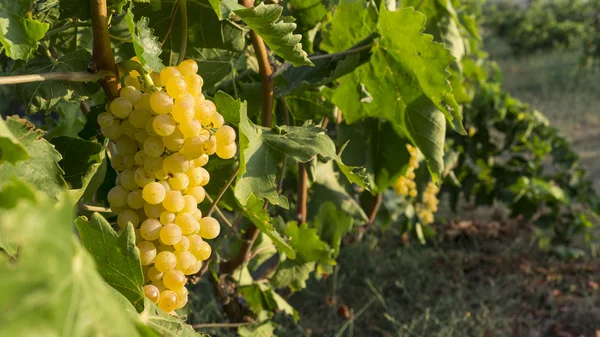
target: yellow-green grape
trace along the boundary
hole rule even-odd
[[[109,113],[107,112],[103,112],[99,114],[97,118],[97,122],[101,127],[105,127],[105,128],[110,126],[113,124],[114,120],[113,116]]]
[[[202,217],[202,213],[200,209],[196,208],[192,214],[197,221],[199,221]],[[199,230],[199,227],[198,228]]]
[[[150,105],[152,110],[157,114],[166,114],[170,112],[173,106],[173,99],[166,93],[161,91],[157,91],[152,94],[150,98]]]
[[[185,286],[187,279],[184,273],[180,270],[175,269],[168,272],[164,273],[163,280],[163,282],[167,288],[172,290],[179,289]]]
[[[173,190],[175,191],[170,191],[166,192],[166,194],[162,203],[163,207],[168,211],[176,213],[177,212],[181,211],[185,205],[185,202],[183,197],[180,191],[177,191]]]
[[[202,238],[207,239],[213,239],[217,237],[219,235],[220,231],[220,227],[219,222],[215,219],[211,217],[204,217],[199,221],[200,225],[200,229],[199,234]]]
[[[171,290],[165,290],[160,293],[159,301],[158,299],[158,304],[159,308],[168,313],[169,313],[177,308],[177,305],[179,300],[176,294],[176,293]]]
[[[180,72],[177,68],[172,66],[168,66],[163,69],[160,73],[160,79],[164,87],[170,78],[174,76],[181,76]]]
[[[118,174],[115,180],[115,186],[121,186],[121,178]]]
[[[165,87],[168,95],[176,99],[182,98],[187,92],[187,84],[185,80],[182,76],[171,76],[166,83]]]
[[[170,186],[173,190],[179,190],[179,191],[183,190],[187,188],[189,184],[189,179],[187,175],[183,173],[178,173],[171,177],[170,177],[168,182]]]
[[[147,272],[147,276],[150,281],[154,283],[158,283],[158,282],[162,281],[162,276],[163,278],[164,273],[160,271],[154,266],[153,266],[149,268]]]
[[[151,157],[147,156],[144,161],[144,169],[150,173],[155,174],[160,170],[163,170],[164,160],[162,157]]]
[[[162,243],[166,245],[173,245],[179,241],[181,239],[182,233],[181,229],[176,225],[174,224],[167,224],[161,228],[159,238]]]
[[[171,191],[171,188],[167,181],[162,181],[162,180],[158,182],[164,187],[167,194]]]
[[[156,87],[161,87],[163,86],[162,82],[160,78],[160,73],[154,72],[152,72],[149,74],[153,82]]]
[[[206,137],[202,136],[192,136],[187,138],[186,137],[183,147],[183,152],[191,159],[195,159],[200,157],[204,152],[203,148],[203,144],[206,140]]]
[[[146,202],[153,205],[157,204],[162,203],[165,198],[166,194],[165,188],[161,184],[156,182],[153,182],[148,184],[143,187],[143,197]],[[147,214],[149,217],[151,216]]]
[[[159,290],[161,292],[167,290],[167,289],[164,285],[162,281],[162,280],[158,282],[153,282],[152,285],[156,286]]]
[[[235,142],[236,138],[236,134],[234,129],[231,127],[226,125],[221,127],[216,131],[215,136],[217,140],[218,143],[223,143],[223,145],[231,144],[231,143]]]
[[[217,149],[217,144],[215,136],[211,137],[207,140],[202,143],[202,149],[205,154],[210,155],[214,154],[215,153]]]
[[[185,138],[182,132],[177,128],[169,136],[163,137],[162,136],[162,140],[166,148],[170,151],[174,152],[178,151],[183,147],[185,140]]]
[[[158,240],[160,235],[160,231],[163,227],[161,223],[157,220],[152,218],[149,218],[144,221],[140,227],[140,234],[145,240],[152,241]]]
[[[131,222],[134,228],[138,226],[139,224],[139,216],[136,211],[135,211],[131,209],[126,209],[118,214],[117,221],[118,226],[122,229],[126,227],[129,222]]]
[[[134,133],[134,138],[138,143],[143,144],[145,141],[149,136],[145,129],[146,128],[138,128],[140,129],[136,129]]]
[[[189,251],[199,260],[203,261],[207,260],[210,256],[212,252],[211,246],[198,235],[193,234],[188,237],[190,242],[190,246]]]
[[[194,136],[199,135],[202,129],[202,125],[199,121],[195,119],[191,119],[182,123],[180,123],[178,127],[179,129],[186,138]]]
[[[166,114],[167,115],[160,115],[154,118],[153,123],[153,127],[155,132],[160,136],[168,136],[174,132],[177,126],[176,122],[170,115]]]
[[[128,155],[124,157],[123,162],[125,168],[129,169],[133,168],[136,164],[134,155]]]
[[[151,112],[147,109],[143,108],[135,108],[129,115],[128,120],[131,124],[133,126],[136,128],[145,128],[148,119],[152,117],[152,116]]]
[[[174,253],[175,251],[174,247],[171,245],[166,245],[162,243],[160,243],[158,247],[158,251],[160,252],[162,251],[166,251]]]
[[[138,90],[142,89],[141,88],[141,84],[137,77],[131,76],[132,75],[128,76],[124,79],[124,82],[126,86],[130,86]],[[132,71],[130,74],[133,73]]]
[[[140,166],[144,166],[144,162],[146,157],[147,157],[143,150],[138,150],[140,151],[137,151],[134,157],[134,158],[136,165]]]
[[[203,100],[205,101],[200,102],[195,105],[195,119],[196,119],[203,125],[208,126],[210,123],[210,119],[214,112],[211,108],[208,100]]]
[[[137,87],[127,85],[129,86],[126,86],[121,89],[119,94],[121,98],[125,98],[126,99],[133,105],[135,105],[139,100],[141,96],[140,90],[136,88]]]
[[[197,208],[197,200],[191,195],[183,195],[185,203],[184,207],[181,212],[193,214]]]
[[[149,110],[151,109],[150,104],[150,100],[151,94],[149,93],[142,93],[139,100],[138,101],[134,106],[134,109],[144,109]]]
[[[138,167],[134,173],[133,177],[135,182],[137,186],[142,187],[142,188],[149,184],[149,183],[154,182],[154,175],[146,170],[146,169],[142,167]]]
[[[202,267],[203,263],[202,261],[197,261],[195,265],[193,265],[188,268],[184,270],[184,274],[187,275],[193,275],[199,272]]]
[[[125,169],[126,169],[124,162],[124,156],[118,154],[111,157],[111,166],[117,171],[121,171]]]
[[[183,307],[187,303],[188,299],[188,295],[189,293],[186,287],[181,287],[181,288],[173,290],[177,295],[178,299],[177,308],[175,309],[179,309]]]
[[[176,251],[174,253],[177,259],[177,263],[175,269],[182,270],[188,269],[191,266],[195,265],[197,261],[196,257],[191,253],[188,251],[184,251],[180,252]]]
[[[115,186],[108,192],[107,197],[109,203],[111,207],[122,207],[127,205],[127,197],[129,193],[129,191],[123,187],[121,186]]]
[[[208,109],[210,110],[211,114],[211,115],[217,113],[216,105],[211,101],[209,100],[205,100],[205,104]]]
[[[127,205],[133,209],[142,209],[144,206],[144,202],[141,189],[135,189],[130,192],[127,197]]]
[[[193,162],[194,167],[201,167],[207,164],[209,160],[209,156],[207,154],[203,154],[198,158],[194,159]]]
[[[166,211],[161,214],[159,219],[162,224],[164,225],[172,223],[174,223],[176,218],[176,214],[175,213]]]
[[[217,143],[216,152],[217,156],[222,159],[226,159],[224,160],[230,159],[235,156],[235,155],[237,151],[237,145],[234,143],[228,144],[220,147],[220,143]]]
[[[185,251],[189,249],[190,245],[190,241],[186,236],[182,236],[180,240],[174,245],[173,246],[176,252],[177,251]]]
[[[212,127],[215,128],[221,128],[224,124],[224,119],[222,115],[218,113],[214,113],[210,118],[210,124],[212,124]]]
[[[155,117],[150,117],[146,122],[145,128],[144,128],[148,135],[149,136],[158,136],[158,134],[154,131],[153,122]]]
[[[201,186],[191,186],[186,190],[186,194],[192,196],[196,200],[198,204],[201,203],[205,199],[206,195],[205,189]]]
[[[143,145],[144,152],[150,157],[157,157],[161,155],[164,151],[165,147],[160,138],[153,136],[151,136],[146,139]]]
[[[169,176],[162,168],[158,170],[157,171],[155,174],[156,179],[163,181],[168,179],[169,177]]]
[[[172,110],[172,115],[175,120],[180,123],[190,120],[194,117],[194,97],[190,94],[186,94],[180,99],[176,100]]]
[[[202,88],[204,83],[203,79],[200,75],[196,74],[192,74],[192,75],[183,76],[187,84],[188,90],[188,92],[193,93],[191,94],[197,95],[202,94]]]
[[[155,245],[151,242],[147,241],[143,241],[138,244],[137,243],[137,247],[140,251],[140,260],[142,265],[145,266],[152,264],[157,256],[157,251]]]
[[[193,96],[194,94],[195,103],[194,107],[195,109],[201,105],[203,105],[205,100],[206,100],[204,95],[200,92],[201,93],[192,93]]]
[[[122,134],[122,130],[121,125],[118,121],[114,121],[110,126],[105,127],[101,127],[101,133],[106,137],[114,141],[118,139]]]
[[[145,215],[149,218],[155,218],[155,219],[159,217],[161,213],[165,211],[162,205],[163,204],[152,204],[146,203],[144,206],[144,211]]]
[[[192,59],[188,59],[183,61],[176,67],[183,76],[187,76],[195,74],[198,72],[198,66],[196,62]]]
[[[177,262],[177,258],[175,254],[169,251],[160,251],[156,256],[154,263],[155,268],[159,271],[163,273],[173,270],[176,266]]]
[[[190,186],[205,186],[208,181],[209,180],[205,177],[209,177],[209,174],[207,170],[202,167],[194,167],[189,169],[186,173],[189,179],[189,182]]]
[[[112,114],[118,118],[123,119],[127,118],[132,110],[133,110],[133,104],[128,100],[124,98],[120,97],[119,97],[115,99],[110,103],[110,110]]]
[[[135,236],[135,243],[136,245],[142,241],[143,241],[143,240],[139,234],[139,230],[137,229],[134,230]]]
[[[123,136],[133,139],[135,138],[135,132],[136,128],[128,121],[130,120],[125,120],[121,122],[121,128]]]
[[[158,303],[160,296],[160,292],[158,288],[156,286],[152,285],[145,285],[143,288],[144,293],[145,297],[146,297],[155,303]]]
[[[177,173],[185,173],[189,168],[190,164],[188,159],[186,155],[179,153],[174,153],[174,154],[165,158],[163,164],[163,168],[165,172],[171,176],[173,176]]]
[[[125,188],[131,191],[138,188],[138,184],[137,184],[135,179],[134,178],[135,172],[131,169],[126,169],[119,174],[120,178],[121,185]]]
[[[198,221],[195,219],[191,213],[179,213],[176,217],[175,224],[180,227],[182,234],[187,235],[193,233],[195,229],[196,229],[198,225]]]

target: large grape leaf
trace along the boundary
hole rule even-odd
[[[285,97],[286,102],[291,116],[295,119],[300,121],[313,120],[327,116],[331,116],[334,109],[333,104],[325,99],[320,91],[310,91],[306,90],[301,92],[292,93]]]
[[[9,117],[6,121],[6,126],[25,148],[31,158],[29,160],[21,161],[14,165],[0,164],[0,181],[7,181],[11,178],[17,177],[24,180],[33,185],[38,189],[46,194],[51,200],[56,201],[60,200],[67,185],[63,177],[64,172],[58,164],[61,159],[60,153],[47,141],[43,137],[44,131],[37,129],[30,123],[17,117]]]
[[[158,306],[147,298],[145,298],[144,311],[135,316],[142,323],[151,328],[159,334],[155,337],[209,337],[205,334],[194,331],[192,327],[179,318],[171,315],[158,308]]]
[[[0,117],[0,165],[7,162],[10,163],[15,164],[19,161],[25,160],[29,158],[29,155],[27,151],[17,138],[8,127],[5,121]]]
[[[344,210],[338,207],[332,202],[323,202],[314,220],[314,226],[317,230],[319,238],[333,249],[333,255],[334,259],[339,253],[343,237],[352,229],[354,221]]]
[[[323,25],[322,32],[323,40],[320,45],[321,49],[331,53],[344,51],[363,40],[376,31],[377,18],[378,16],[375,4],[371,1],[368,2],[356,0],[341,0],[339,4],[335,7],[334,13],[327,23]]]
[[[102,275],[106,282],[125,296],[134,306],[139,313],[144,309],[144,295],[142,289],[144,278],[140,261],[139,251],[135,245],[135,235],[133,226],[128,226],[121,235],[117,234],[103,216],[98,213],[93,213],[90,220],[83,217],[76,218],[75,224],[84,247],[89,251],[96,261],[100,275]]]
[[[218,91],[215,95],[213,99],[216,105],[218,110],[223,116],[226,122],[231,125],[238,126],[240,121],[240,117],[242,114],[246,114],[247,108],[247,102],[239,99],[235,99],[228,94],[222,91]]]
[[[253,312],[257,313],[257,314],[265,310],[270,312],[281,311],[286,313],[293,317],[296,322],[299,318],[298,313],[284,298],[277,294],[271,285],[266,283],[262,282],[240,287],[240,294],[245,298],[246,302]]]
[[[95,82],[52,81],[45,81],[15,85],[15,95],[24,102],[26,110],[30,115],[39,112],[49,112],[62,100],[69,102],[76,103],[86,100],[100,89],[99,85]],[[91,55],[87,50],[81,49],[64,55],[57,59],[54,64],[47,56],[39,56],[25,65],[19,72],[23,74],[59,72],[86,71]]]
[[[232,11],[237,15],[253,30],[264,39],[265,43],[278,55],[296,66],[307,65],[312,65],[312,63],[308,58],[307,54],[302,48],[301,40],[302,36],[293,33],[297,25],[288,18],[280,18],[283,8],[277,4],[271,4],[267,5],[260,3],[259,5],[251,8],[239,9]]]
[[[325,19],[329,11],[325,3],[321,0],[290,0],[286,2],[286,9],[297,21],[298,28],[295,30],[298,32],[305,32],[314,28],[319,23]]]
[[[248,206],[243,209],[246,216],[259,230],[270,238],[277,248],[279,252],[283,253],[291,259],[296,259],[296,252],[277,230],[273,224],[274,219],[270,218],[268,211],[263,208],[263,202],[254,196],[251,196],[248,202]]]
[[[315,268],[316,263],[312,262],[301,264],[296,263],[295,260],[287,259],[280,263],[275,273],[269,281],[275,289],[279,289],[289,287],[293,291],[297,291],[306,288],[306,282],[310,276],[310,274]]]
[[[149,19],[145,17],[142,17],[135,23],[131,5],[128,9],[125,17],[129,31],[132,37],[134,49],[139,62],[150,70],[156,72],[161,71],[164,67],[159,56],[162,52],[161,45],[154,33],[153,29],[149,28]]]
[[[37,48],[39,40],[43,38],[51,25],[35,20],[28,16],[30,1],[18,0],[0,0],[0,41],[7,56],[13,59],[17,59],[26,60],[30,58]]]
[[[239,58],[240,53],[233,51],[211,48],[212,49],[204,48],[191,48],[186,55],[189,58],[193,58],[198,64],[198,73],[201,74],[204,80],[204,84],[203,88],[209,92],[214,91],[214,87],[226,80],[231,78],[234,74],[236,60]]]

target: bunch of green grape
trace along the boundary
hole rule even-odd
[[[415,180],[416,176],[415,171],[419,166],[418,155],[418,149],[413,146],[409,144],[405,144],[410,155],[407,171],[406,171],[405,175],[399,177],[396,181],[392,186],[395,191],[397,195],[413,198],[417,196],[417,188]]]
[[[424,224],[429,224],[433,223],[434,219],[434,215],[438,210],[439,201],[437,197],[437,193],[439,192],[439,188],[432,182],[429,182],[427,187],[423,192],[422,198],[422,202],[416,206],[417,214],[418,216]]]
[[[210,174],[203,166],[207,164],[210,155],[214,154],[224,159],[231,159],[237,151],[235,130],[224,124],[223,116],[216,111],[216,106],[202,95],[203,78],[197,74],[198,66],[194,60],[185,60],[176,67],[166,67],[159,74],[153,73],[151,77],[156,85],[146,92],[140,91],[139,73],[131,72],[125,81],[127,85],[120,90],[120,96],[108,104],[107,112],[102,112],[97,118],[102,134],[114,142],[111,158],[112,167],[118,172],[115,187],[109,191],[108,198],[112,211],[118,215],[117,224],[123,229],[130,221],[136,229],[136,240],[145,274],[144,294],[166,312],[171,312],[184,306],[187,302],[186,276],[198,273],[203,263],[211,254],[211,246],[204,240],[217,238],[220,231],[219,221],[211,217],[205,217],[197,207],[205,198],[204,186],[210,181]]]

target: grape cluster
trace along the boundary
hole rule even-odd
[[[433,223],[434,219],[434,213],[438,211],[438,207],[439,201],[436,196],[439,190],[437,186],[433,182],[429,182],[426,188],[423,192],[422,198],[422,202],[416,206],[418,216],[424,224],[429,224]]]
[[[121,89],[119,97],[110,102],[106,112],[100,113],[97,120],[103,134],[115,144],[110,163],[118,173],[115,187],[109,191],[108,198],[112,211],[118,215],[117,224],[123,229],[130,221],[136,229],[136,244],[139,249],[145,277],[144,294],[167,313],[182,307],[187,303],[186,275],[196,274],[211,254],[211,246],[204,240],[217,238],[221,229],[217,219],[203,216],[197,205],[205,199],[204,187],[210,180],[209,172],[203,167],[214,153],[222,159],[231,159],[237,151],[236,134],[233,128],[225,125],[222,115],[217,112],[214,103],[205,99],[202,93],[203,79],[197,74],[198,66],[194,60],[185,60],[176,67],[166,67],[159,73],[150,73],[157,86],[146,92],[142,91],[138,72],[131,72],[125,79],[126,86]]]
[[[405,175],[399,177],[395,183],[392,186],[396,193],[401,196],[407,196],[413,198],[417,196],[417,191],[415,179],[416,178],[415,171],[419,166],[418,157],[418,149],[413,146],[409,144],[405,144],[410,156],[407,170]]]

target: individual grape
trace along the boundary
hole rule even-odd
[[[126,227],[129,222],[131,222],[134,228],[138,226],[139,224],[139,216],[136,211],[135,211],[131,209],[127,209],[123,211],[122,211],[118,214],[117,221],[118,226],[122,229]]]
[[[210,245],[206,241],[202,240],[200,236],[196,235],[194,236],[201,239],[200,240],[194,239],[193,241],[190,237],[190,246],[189,251],[192,252],[197,259],[203,261],[207,260],[210,256],[212,252],[212,249]]]
[[[166,211],[161,214],[159,220],[160,218],[160,223],[162,223],[164,225],[172,223],[174,223],[176,218],[176,214],[175,213]]]
[[[166,114],[167,115],[160,115],[154,118],[153,123],[153,127],[155,132],[160,136],[168,136],[174,132],[177,126],[176,122],[170,115]]]
[[[168,94],[170,96],[173,98],[178,99],[182,98],[187,92],[187,84],[185,80],[182,76],[173,76],[168,79],[165,87]]]
[[[189,249],[190,245],[190,241],[186,236],[182,236],[180,240],[174,245],[173,246],[176,251],[185,251]]]
[[[144,152],[150,157],[158,157],[164,152],[165,148],[165,147],[160,138],[153,136],[151,136],[146,139],[143,145]]]
[[[162,205],[163,204],[154,204],[146,203],[144,206],[144,211],[145,215],[149,218],[155,218],[155,219],[159,217],[161,213],[165,211]]]
[[[183,307],[187,303],[189,291],[185,286],[178,289],[173,290],[177,295],[178,299],[177,308],[175,309],[179,309]]]
[[[135,167],[136,163],[135,162],[135,156],[133,155],[128,155],[124,157],[123,162],[124,165],[126,169],[130,169],[134,167]]]
[[[162,203],[165,198],[166,194],[165,188],[161,184],[156,182],[152,182],[144,186],[143,191],[143,197],[146,202],[150,204],[157,204]],[[149,217],[151,216],[147,214]]]
[[[217,146],[216,138],[213,136],[212,136],[202,143],[202,149],[205,154],[210,155],[214,154],[216,152]]]
[[[201,186],[205,181],[205,176],[209,175],[208,171],[202,167],[194,167],[189,169],[186,173],[188,177],[190,186]]]
[[[153,302],[156,303],[159,301],[160,296],[160,292],[158,288],[156,286],[152,285],[146,285],[143,287],[144,295]]]
[[[199,135],[202,129],[202,125],[199,121],[195,119],[192,119],[185,122],[179,124],[178,128],[186,138]]]
[[[134,133],[134,138],[138,143],[143,144],[145,141],[149,136],[144,127],[139,129],[136,129]]]
[[[186,193],[187,195],[191,195],[196,200],[198,204],[202,202],[205,198],[206,197],[206,193],[204,188],[200,186],[193,186],[187,188]]]
[[[144,161],[144,169],[150,173],[155,174],[159,171],[163,169],[164,159],[161,157],[151,157],[147,156]]]
[[[103,112],[99,114],[97,118],[97,122],[100,126],[105,128],[109,127],[113,124],[114,120],[113,116],[109,113],[107,112]]]
[[[203,148],[203,144],[206,138],[202,136],[193,136],[186,138],[183,147],[183,152],[191,159],[195,159],[200,157],[204,153]]]
[[[130,120],[125,120],[121,122],[121,128],[123,136],[133,139],[135,138],[135,134],[136,128],[128,121]]]
[[[143,108],[135,108],[129,115],[128,120],[131,124],[133,126],[136,128],[145,128],[148,119],[152,117],[152,116],[151,112],[147,109]]]
[[[156,179],[160,180],[161,181],[167,180],[169,177],[167,173],[161,168],[162,169],[157,170],[157,172],[155,174]]]
[[[202,94],[202,88],[204,83],[203,79],[200,75],[196,74],[192,74],[192,75],[183,76],[187,84],[188,92],[194,95],[197,95]]]
[[[133,104],[128,100],[124,98],[120,97],[119,97],[115,99],[110,103],[110,110],[112,114],[118,118],[123,119],[127,118],[133,109]]]
[[[159,181],[159,183],[164,187],[167,194],[171,191],[171,188],[168,182],[163,180]]]
[[[142,93],[139,100],[138,101],[134,106],[134,109],[144,109],[148,111],[151,109],[150,104],[150,100],[151,94],[149,93]]]
[[[154,130],[153,122],[155,117],[150,117],[146,122],[145,128],[144,128],[148,136],[158,136],[158,135]]]
[[[170,187],[174,190],[179,190],[179,191],[183,190],[187,188],[189,184],[189,179],[187,175],[183,173],[178,173],[171,177],[170,177],[168,182],[169,182]]]
[[[136,88],[137,87],[127,85],[129,86],[126,86],[121,89],[119,94],[121,98],[125,98],[126,99],[133,105],[135,105],[139,100],[141,96],[140,90]]]
[[[180,270],[175,269],[164,273],[163,280],[164,285],[169,289],[173,290],[178,289],[184,287],[187,280],[185,274]]]
[[[232,127],[225,125],[224,125],[217,130],[215,134],[216,139],[218,143],[222,143],[225,145],[233,143],[236,139],[236,135],[235,131]]]
[[[176,309],[178,301],[178,298],[175,292],[171,290],[165,290],[160,293],[159,301],[158,299],[158,304],[159,308],[168,313]]]
[[[224,160],[230,159],[235,156],[235,155],[237,151],[237,145],[234,143],[229,144],[222,146],[218,146],[220,145],[218,142],[217,146],[216,151],[217,156],[222,159],[226,159]]]
[[[156,283],[162,281],[162,276],[163,278],[164,273],[160,271],[154,266],[153,266],[148,269],[147,273],[146,273],[148,278],[151,282]]]
[[[125,77],[124,82],[126,86],[129,86],[134,88],[138,90],[141,90],[142,87],[140,82],[137,78],[130,75],[129,75]]]
[[[201,213],[200,209],[196,208],[192,214],[197,221],[199,221],[202,217],[202,211]],[[198,228],[199,230],[199,225]]]
[[[155,246],[152,242],[146,241],[141,241],[137,246],[137,247],[140,251],[140,260],[142,265],[145,266],[152,264],[157,256],[157,251]]]
[[[144,206],[144,200],[142,194],[142,190],[140,189],[135,189],[130,192],[127,197],[127,205],[133,209],[142,209]]]
[[[142,167],[138,167],[134,173],[133,178],[136,185],[143,188],[144,187],[150,183],[154,182],[154,175],[146,170],[146,169]]]
[[[142,237],[141,237],[139,229],[134,229],[135,237],[135,242],[136,246],[139,242],[143,241]]]
[[[195,105],[195,119],[196,119],[203,125],[208,126],[210,123],[210,119],[214,112],[213,111],[207,102],[211,102],[207,100],[205,100]]]
[[[164,273],[174,269],[177,263],[177,258],[175,254],[169,251],[160,251],[156,256],[154,261],[154,265],[158,271]]]
[[[185,203],[184,207],[181,212],[193,214],[197,208],[197,204],[198,204],[195,198],[191,195],[183,195]]]
[[[162,140],[166,148],[170,151],[175,152],[180,150],[183,146],[185,141],[185,137],[184,136],[178,128],[176,128],[173,133],[172,132],[169,136],[163,137],[162,136]]]
[[[177,212],[181,211],[185,205],[185,201],[180,191],[168,191],[170,192],[166,192],[166,194],[162,203],[163,207],[168,211],[176,213]]]
[[[173,245],[179,241],[181,239],[182,233],[181,229],[176,225],[174,224],[167,224],[161,228],[159,237],[161,242],[166,245]]]
[[[152,218],[149,218],[144,221],[140,227],[140,235],[146,240],[150,241],[154,241],[159,239],[160,231],[163,227],[161,223],[157,220]]]
[[[167,290],[167,289],[164,285],[162,281],[163,280],[161,280],[157,282],[153,282],[152,285],[156,286],[159,290],[161,292]]]
[[[217,113],[217,109],[215,104],[211,101],[209,100],[205,100],[205,105],[209,110],[211,114],[211,115]]]
[[[124,162],[124,160],[125,156],[117,154],[111,157],[111,166],[117,171],[121,171],[125,169],[126,169]]]
[[[127,205],[127,197],[129,193],[129,191],[123,187],[121,186],[116,186],[109,190],[109,191],[107,195],[107,199],[111,207],[122,207]]]
[[[182,270],[188,269],[191,266],[195,265],[197,261],[196,257],[191,253],[189,251],[185,251],[179,252],[177,251],[173,253],[175,255],[177,259],[177,263],[175,269]]]
[[[175,223],[181,230],[182,234],[187,235],[192,233],[196,229],[198,225],[198,221],[195,219],[191,213],[179,213],[176,217]]]
[[[121,125],[118,121],[114,121],[110,126],[104,127],[101,126],[101,133],[106,137],[114,141],[118,139],[122,134],[122,130]]]
[[[172,110],[172,115],[175,120],[180,123],[190,120],[194,117],[194,97],[190,94],[186,94],[180,99],[176,100]]]
[[[157,114],[168,114],[171,110],[173,106],[173,99],[166,93],[161,91],[157,91],[152,94],[150,98],[150,105],[152,110]]]
[[[202,267],[203,263],[202,261],[197,261],[196,264],[191,266],[183,271],[185,275],[193,275],[198,273]]]
[[[131,169],[126,169],[119,174],[120,178],[120,181],[122,186],[130,191],[138,188],[138,185],[135,180],[134,177],[135,172]]]
[[[198,72],[198,64],[192,59],[188,59],[183,61],[176,67],[183,76],[187,76],[195,74]]]
[[[189,168],[190,164],[188,158],[184,154],[178,153],[174,153],[174,154],[165,158],[163,164],[163,168],[168,175],[173,176],[177,173],[185,173]]]
[[[153,82],[156,87],[162,87],[163,85],[163,84],[160,78],[160,73],[154,72],[152,72],[149,74]]]
[[[147,157],[143,150],[138,150],[140,151],[137,151],[134,157],[134,158],[136,165],[140,166],[144,166],[144,162],[146,157]]]
[[[218,113],[215,113],[211,115],[209,123],[211,124],[213,128],[220,128],[222,127],[224,123],[224,119],[222,115]],[[211,101],[206,101],[209,102]]]
[[[160,79],[164,87],[170,78],[174,76],[181,76],[181,74],[179,70],[175,67],[169,66],[170,67],[165,67],[160,73]]]
[[[200,225],[200,229],[199,234],[202,238],[207,239],[213,239],[217,237],[219,235],[220,231],[220,227],[219,222],[215,219],[211,217],[206,217],[204,218],[203,218],[199,221]]]
[[[209,156],[206,154],[204,154],[200,156],[200,157],[193,160],[194,167],[201,167],[207,164],[209,160]]]

